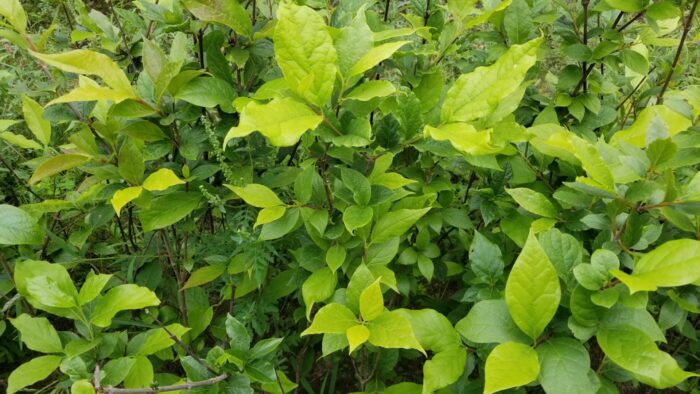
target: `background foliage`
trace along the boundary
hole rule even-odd
[[[293,392],[484,393],[498,392],[593,393],[699,391],[700,267],[700,97],[697,0],[457,0],[309,1],[237,0],[34,1],[0,0],[0,185],[0,307],[0,386],[8,392],[134,393],[162,391],[213,393]]]

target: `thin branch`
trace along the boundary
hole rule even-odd
[[[126,389],[107,387],[102,389],[99,392],[106,394],[131,394],[154,393],[167,392],[172,391],[191,390],[195,388],[213,385],[223,381],[228,378],[227,372],[212,378],[200,381],[184,383],[184,384],[160,386],[148,388],[140,388]]]
[[[681,39],[676,51],[675,56],[668,74],[666,78],[662,87],[661,91],[658,96],[657,101],[659,104],[663,104],[663,97],[668,87],[673,75],[675,69],[678,63],[687,37],[692,25],[693,18],[695,14],[698,4],[700,0],[695,0],[693,4],[689,14],[684,25],[682,34]]]

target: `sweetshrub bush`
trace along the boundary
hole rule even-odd
[[[175,391],[198,393],[308,392],[461,393],[483,392],[610,393],[672,389],[699,393],[700,257],[700,97],[697,0],[491,0],[405,1],[147,0],[94,2],[0,0],[0,34],[4,47],[0,78],[1,116],[0,295],[0,382],[7,392],[138,393]]]

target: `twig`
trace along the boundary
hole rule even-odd
[[[676,51],[675,56],[670,69],[662,87],[661,91],[658,96],[657,101],[658,105],[663,103],[663,97],[667,89],[676,67],[679,61],[682,51],[684,45],[687,37],[692,25],[693,18],[695,14],[698,4],[700,0],[695,0],[693,4],[689,14],[684,25],[682,34],[681,39]]]
[[[140,388],[126,389],[107,387],[102,389],[99,392],[106,394],[131,394],[154,393],[173,391],[190,390],[199,387],[214,385],[228,378],[227,372],[212,378],[200,381],[192,382],[176,385],[170,385],[147,388]]]
[[[582,0],[583,12],[583,19],[584,17],[583,26],[583,44],[587,46],[588,44],[588,12],[589,0]],[[588,90],[587,77],[588,72],[584,75],[582,77],[583,90],[585,94]],[[587,70],[587,62],[584,61],[582,64],[582,69]]]
[[[7,312],[19,299],[20,301],[20,295],[21,294],[17,293],[4,304],[2,310],[0,310],[0,313],[3,314]]]
[[[188,324],[187,310],[182,289],[184,283],[181,274],[171,250],[169,244],[166,233],[161,230],[160,233],[163,244],[166,251],[167,259],[176,278],[177,284],[177,295],[176,295],[180,312],[182,316],[183,321],[187,326]]]
[[[386,0],[385,6],[385,10],[383,18],[384,22],[386,22],[388,21],[388,17],[390,6],[390,0]]]

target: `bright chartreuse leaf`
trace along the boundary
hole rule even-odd
[[[33,52],[31,54],[48,65],[55,67],[65,72],[83,75],[95,75],[100,77],[112,90],[123,92],[131,97],[136,96],[128,78],[121,67],[106,55],[97,52],[81,49],[56,54],[44,54]]]
[[[244,7],[240,4],[238,0],[184,0],[183,3],[187,9],[199,19],[208,22],[213,22],[222,24],[229,27],[237,33],[246,36],[250,36],[252,32],[252,23]]]
[[[179,339],[191,329],[175,323],[167,326],[151,329],[137,335],[128,343],[127,350],[127,354],[131,356],[145,356],[154,354],[175,344],[175,341],[172,339],[171,334]]]
[[[7,394],[13,394],[20,390],[44,379],[50,375],[61,363],[62,357],[53,355],[45,355],[33,359],[17,367],[9,376],[7,382]]]
[[[225,186],[231,190],[248,204],[255,207],[262,208],[267,208],[284,205],[284,204],[274,192],[265,185],[252,183],[241,187],[226,185]]]
[[[652,251],[646,254],[636,262],[632,273],[628,274],[618,269],[609,271],[627,286],[632,294],[641,291],[654,291],[659,287],[673,287],[696,283],[700,278],[700,241],[688,239],[681,239],[666,242]]]
[[[556,394],[564,392],[574,394],[594,394],[598,392],[596,387],[589,378],[590,366],[590,357],[586,348],[577,339],[561,337],[551,339],[537,347],[536,351],[539,356],[540,370],[539,381],[546,394]]]
[[[124,90],[101,86],[96,82],[90,78],[79,74],[78,82],[78,86],[69,92],[61,96],[50,101],[47,105],[52,105],[62,103],[83,102],[90,101],[111,101],[115,103],[119,103],[125,100],[137,98],[131,90]]]
[[[343,222],[348,231],[353,234],[355,230],[364,226],[371,222],[373,215],[373,209],[370,207],[363,207],[356,205],[352,205],[347,207],[343,213]]]
[[[7,204],[0,204],[0,245],[13,245],[40,244],[43,239],[43,231],[37,223],[37,220],[28,213],[21,209]]]
[[[526,73],[535,63],[537,59],[536,52],[543,39],[539,38],[527,42],[521,45],[512,45],[493,65],[486,67],[480,67],[471,73],[462,75],[458,79],[448,91],[442,106],[441,119],[443,123],[473,121],[487,116],[496,110],[499,102],[517,90],[525,78]]]
[[[226,265],[208,265],[210,266],[203,267],[192,272],[182,288],[183,290],[186,289],[203,285],[212,281],[219,277],[224,273],[226,269]]]
[[[439,389],[444,388],[456,382],[463,374],[467,359],[467,351],[462,347],[458,345],[437,353],[429,360],[424,363],[423,368],[423,388],[422,393],[427,394],[432,393]]]
[[[25,121],[29,129],[32,133],[44,146],[48,145],[51,139],[51,125],[49,121],[43,118],[44,110],[41,105],[26,95],[22,95],[22,109]]]
[[[551,201],[542,194],[528,188],[515,188],[511,189],[506,189],[506,191],[515,201],[519,205],[526,210],[537,215],[552,218],[556,218],[558,215],[558,211]]]
[[[75,381],[71,386],[71,394],[94,394],[95,392],[94,386],[88,381],[86,380]]]
[[[306,306],[306,317],[309,318],[314,303],[324,301],[332,296],[337,283],[337,274],[328,267],[324,267],[311,274],[302,285],[302,294],[304,302]]]
[[[113,275],[109,274],[96,274],[92,271],[90,271],[87,276],[80,289],[77,300],[79,305],[83,305],[91,301],[96,298],[107,284]]]
[[[380,280],[376,280],[370,285],[362,291],[360,295],[359,304],[361,315],[364,321],[372,321],[381,315],[384,310],[384,302],[380,284]]]
[[[21,4],[19,0],[3,0],[0,4],[0,16],[5,17],[11,26],[20,33],[25,33],[27,25],[27,16],[24,9]]]
[[[239,125],[231,128],[224,140],[224,148],[232,138],[244,137],[255,131],[259,132],[268,139],[271,144],[277,146],[290,146],[295,144],[307,130],[313,130],[321,123],[323,117],[301,102],[292,98],[274,99],[270,103],[261,104],[252,101],[244,107],[240,115]]]
[[[32,317],[25,313],[14,319],[10,319],[11,324],[19,331],[22,340],[29,349],[44,353],[57,353],[62,351],[63,347],[57,332],[48,320],[42,317]]]
[[[115,287],[111,289],[95,302],[92,313],[90,317],[90,322],[99,327],[106,327],[110,325],[113,317],[121,311],[139,309],[160,304],[160,301],[154,292],[147,288],[132,284],[126,284]]]
[[[644,0],[604,0],[610,7],[626,12],[636,12],[642,10],[647,2]]]
[[[532,230],[521,252],[514,264],[508,277],[505,290],[505,297],[509,312],[518,327],[532,339],[536,340],[554,316],[559,304],[561,293],[558,276],[556,271]]]
[[[349,345],[349,352],[351,353],[358,347],[364,343],[369,339],[370,333],[366,326],[358,324],[347,329],[346,331],[346,335]]]
[[[374,226],[371,235],[372,243],[380,243],[388,240],[396,236],[400,236],[407,232],[409,228],[413,226],[416,222],[428,212],[432,208],[424,208],[422,209],[403,209],[387,212],[380,216]]]
[[[372,49],[374,45],[373,38],[373,33],[367,23],[366,16],[364,11],[358,11],[350,24],[338,30],[334,39],[334,43],[336,48],[338,69],[343,76],[347,77],[350,69],[363,56]]]
[[[415,349],[425,354],[424,350],[421,346],[416,338],[412,328],[410,322],[398,312],[392,311],[387,311],[366,324],[370,332],[369,342],[376,346],[387,348],[392,348]]]
[[[29,139],[24,136],[20,134],[15,134],[11,132],[7,131],[0,131],[0,139],[1,139],[9,143],[24,149],[42,149],[42,145],[33,140]]]
[[[184,184],[185,182],[179,178],[177,176],[172,170],[165,168],[161,168],[148,176],[144,181],[142,186],[145,190],[154,191],[162,191],[179,184]]]
[[[337,70],[336,62],[337,58],[336,50],[333,44],[333,40],[322,17],[308,6],[299,6],[290,1],[283,1],[277,10],[277,22],[274,33],[274,46],[276,60],[289,86],[305,99],[318,107],[323,107],[328,101],[332,93],[336,78]],[[267,116],[275,114],[276,110],[270,108]]]
[[[34,184],[45,178],[59,173],[79,166],[88,162],[90,159],[85,156],[77,154],[62,154],[50,158],[44,161],[38,166],[29,180],[29,184]]]
[[[326,250],[325,260],[328,266],[331,270],[335,271],[342,266],[345,261],[347,253],[345,247],[339,243],[328,248],[327,252]]]
[[[110,201],[118,217],[119,216],[122,208],[127,204],[135,199],[139,197],[142,192],[143,188],[142,186],[133,186],[122,189],[115,192]]]
[[[487,357],[485,365],[485,379],[484,394],[490,394],[507,389],[525,385],[537,379],[540,369],[538,356],[534,349],[526,345],[512,342],[506,342],[495,347]]]
[[[258,226],[272,222],[280,218],[285,214],[286,210],[285,206],[280,205],[278,206],[266,207],[261,210],[258,214],[254,227],[258,227]]]
[[[368,81],[358,86],[345,96],[346,100],[368,101],[377,97],[385,97],[393,94],[396,92],[396,88],[391,82],[383,80],[371,80],[373,81]]]
[[[456,330],[465,338],[472,342],[479,343],[494,343],[517,342],[526,344],[530,342],[529,338],[520,330],[511,317],[508,310],[505,300],[484,300],[475,304],[470,310],[468,314],[455,325]]]
[[[424,130],[424,135],[438,141],[448,140],[454,148],[461,152],[474,156],[491,155],[501,152],[505,146],[495,142],[492,137],[492,129],[483,130],[477,131],[470,123],[457,122],[444,124],[438,127],[426,126]]]
[[[344,305],[332,303],[321,308],[316,314],[310,326],[300,334],[301,336],[315,334],[345,334],[348,329],[358,324],[357,319],[351,310]]]
[[[641,111],[632,125],[625,129],[614,134],[611,139],[611,143],[627,143],[641,148],[651,144],[649,132],[655,121],[660,121],[665,127],[665,138],[672,137],[681,132],[687,130],[692,124],[692,120],[665,105],[655,105],[646,108]]]
[[[374,47],[367,52],[353,65],[349,71],[349,77],[361,74],[375,66],[381,62],[389,58],[401,47],[410,42],[411,41],[397,41],[387,43]]]

